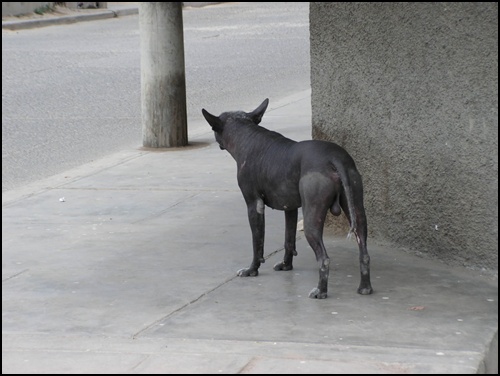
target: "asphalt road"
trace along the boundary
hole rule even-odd
[[[2,191],[7,191],[70,169],[128,148],[139,148],[142,144],[140,110],[140,44],[138,15],[103,20],[17,31],[2,31]],[[201,108],[217,113],[227,110],[252,110],[268,97],[272,103],[282,98],[310,88],[309,47],[309,14],[308,3],[265,3],[241,2],[198,8],[186,8],[183,12],[184,24],[188,125],[190,134],[201,131]]]

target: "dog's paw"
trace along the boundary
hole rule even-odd
[[[324,299],[327,297],[327,293],[326,292],[322,292],[317,288],[315,288],[311,290],[309,294],[309,298],[318,299]]]
[[[276,271],[284,270],[283,271],[293,270],[293,265],[291,264],[286,264],[283,262],[279,262],[275,264],[273,268]]]
[[[257,269],[247,268],[243,268],[237,271],[237,275],[241,277],[256,276],[258,276],[258,271]]]
[[[373,290],[371,286],[365,287],[360,286],[357,291],[359,294],[364,295],[368,295],[373,293]]]

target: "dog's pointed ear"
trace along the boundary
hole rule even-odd
[[[269,99],[267,97],[255,110],[249,113],[248,114],[254,122],[255,124],[259,124],[260,123],[269,103]]]
[[[210,125],[215,132],[222,132],[223,128],[223,124],[219,117],[216,116],[211,114],[207,111],[204,109],[202,109],[202,113],[206,120]]]

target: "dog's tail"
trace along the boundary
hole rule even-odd
[[[339,174],[344,190],[346,196],[349,214],[350,224],[350,228],[347,237],[349,240],[357,228],[357,223],[355,209],[353,189],[351,184],[352,178],[356,179],[358,177],[352,177],[350,169],[346,169],[344,163],[334,163],[337,161],[333,161],[334,166]]]

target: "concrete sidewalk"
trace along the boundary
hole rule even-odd
[[[475,271],[448,267],[436,261],[416,257],[369,240],[374,295],[358,296],[359,273],[357,243],[325,234],[325,243],[332,261],[328,299],[310,300],[307,293],[317,284],[318,269],[313,252],[299,231],[293,272],[273,272],[272,265],[283,257],[284,213],[266,209],[266,261],[257,278],[238,278],[235,271],[251,263],[251,237],[244,202],[236,182],[235,161],[217,146],[207,123],[205,132],[190,136],[191,146],[167,151],[129,150],[43,181],[3,194],[2,225],[3,294],[2,309],[2,373],[476,373],[497,372],[498,280]],[[272,98],[262,125],[298,140],[310,138],[310,90],[279,100]],[[251,110],[260,103],[249,103],[243,110]]]

